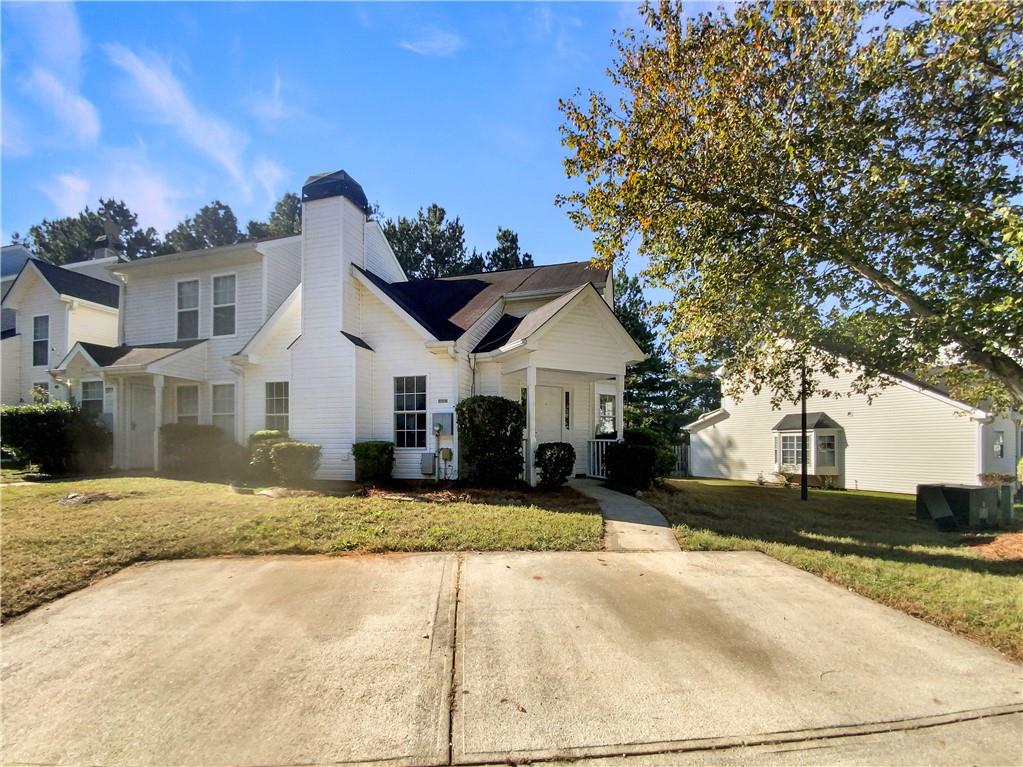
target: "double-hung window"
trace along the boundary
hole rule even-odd
[[[213,384],[211,390],[212,424],[222,429],[227,436],[233,440],[235,433],[235,384]]]
[[[265,428],[285,431],[289,430],[289,382],[265,382]]]
[[[236,314],[236,275],[221,275],[213,278],[212,304],[213,326],[213,336],[230,336],[235,334]]]
[[[825,467],[836,467],[836,439],[835,435],[817,435],[817,459],[816,466]]]
[[[426,398],[426,376],[400,376],[394,379],[395,444],[396,448],[424,448],[426,444],[427,427]]]
[[[993,438],[994,456],[1002,460],[1005,456],[1005,432],[1000,430],[993,432]]]
[[[177,340],[184,340],[198,339],[199,335],[199,280],[189,280],[177,283]]]
[[[103,412],[103,406],[104,386],[102,381],[83,381],[81,385],[81,409],[84,414],[93,419],[99,419]]]
[[[801,435],[793,435],[783,434],[781,437],[781,463],[784,465],[801,465],[803,452]]]
[[[188,424],[198,424],[199,420],[199,389],[198,385],[181,385],[176,388],[176,419],[177,423]]]
[[[49,315],[41,315],[33,317],[33,334],[32,357],[34,367],[47,367],[49,359]]]

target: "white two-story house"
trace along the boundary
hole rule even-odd
[[[28,257],[26,251],[17,272],[4,278],[4,290],[2,302],[4,325],[0,339],[0,399],[5,404],[32,403],[35,389],[58,399],[76,398],[87,410],[99,416],[102,412],[103,386],[99,373],[78,381],[73,389],[69,389],[49,373],[66,355],[69,349],[78,341],[116,345],[118,341],[118,311],[120,292],[116,279],[107,269],[118,261],[108,250],[100,249],[94,259],[61,266]]]
[[[104,409],[113,415],[115,465],[128,469],[160,468],[159,426],[172,422],[215,424],[241,444],[252,432],[266,428],[286,429],[292,437],[322,445],[320,478],[354,478],[353,443],[385,439],[396,444],[395,477],[423,478],[424,456],[453,454],[437,468],[444,476],[458,476],[458,430],[454,405],[471,394],[493,394],[527,402],[527,478],[535,480],[531,457],[538,443],[563,440],[576,446],[576,473],[588,473],[594,434],[621,430],[625,366],[645,356],[612,313],[613,287],[608,271],[581,262],[431,280],[407,280],[377,221],[370,219],[366,194],[350,176],[342,171],[310,177],[304,186],[302,235],[113,264],[109,270],[122,283],[118,343],[77,342],[52,369],[54,378],[73,388],[96,376],[104,382]]]

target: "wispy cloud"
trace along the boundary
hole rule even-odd
[[[287,172],[276,162],[269,158],[260,156],[255,160],[252,172],[254,177],[264,192],[268,203],[271,204],[276,201],[281,184],[287,176]]]
[[[281,92],[281,78],[279,73],[275,73],[271,89],[269,93],[259,96],[252,105],[252,111],[257,117],[267,122],[278,122],[290,118],[290,113],[284,104]]]
[[[533,39],[551,44],[560,59],[569,59],[582,54],[576,43],[572,31],[583,26],[582,20],[573,14],[553,11],[549,6],[539,5],[534,8],[533,21]]]
[[[94,143],[98,139],[100,132],[100,121],[98,113],[93,104],[79,93],[62,82],[49,70],[37,67],[25,83],[26,90],[37,102],[48,110],[79,143],[86,144]]]
[[[73,215],[81,211],[89,202],[90,185],[87,179],[76,172],[55,175],[48,183],[40,185],[40,189],[50,198],[60,216],[66,216]]]
[[[144,116],[154,122],[172,127],[192,147],[229,174],[247,197],[250,190],[244,170],[243,155],[248,139],[246,135],[219,118],[200,109],[193,101],[180,81],[165,62],[157,58],[145,60],[122,44],[110,44],[103,47],[110,61],[127,75],[131,86],[130,96]]]
[[[420,55],[436,57],[446,57],[454,55],[465,45],[464,39],[456,33],[447,31],[434,27],[423,28],[413,39],[404,39],[399,42],[400,47]]]

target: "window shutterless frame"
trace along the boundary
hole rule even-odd
[[[223,382],[221,383],[211,383],[211,420],[212,424],[219,427],[231,441],[235,440],[235,426],[236,404],[235,384],[231,382]]]
[[[398,376],[394,378],[394,432],[396,449],[421,449],[426,447],[427,439],[427,378],[424,374],[416,376]]]
[[[290,399],[289,382],[285,381],[265,382],[265,428],[288,431],[290,425],[289,421]]]
[[[32,363],[33,367],[47,367],[49,360],[49,349],[50,319],[49,315],[37,315],[32,317],[33,330],[32,353]]]
[[[200,324],[199,304],[200,300],[200,279],[194,279],[176,280],[175,285],[175,296],[177,340],[193,340],[199,338]]]
[[[236,335],[237,305],[237,273],[225,273],[211,276],[211,305],[212,327],[211,337],[227,337]]]
[[[199,424],[199,386],[195,384],[180,384],[175,387],[175,410],[177,423]]]
[[[83,413],[92,418],[98,418],[103,414],[104,391],[104,384],[102,380],[81,381],[81,390],[80,405]]]

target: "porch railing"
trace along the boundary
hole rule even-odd
[[[606,479],[605,464],[605,457],[607,445],[612,444],[617,440],[609,439],[595,439],[587,441],[588,449],[588,465],[587,476],[600,479]]]

